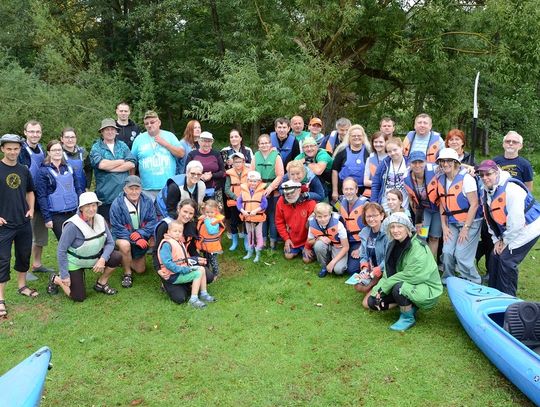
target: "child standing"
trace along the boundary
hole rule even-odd
[[[201,251],[211,267],[213,272],[217,276],[219,273],[219,266],[217,260],[217,254],[223,253],[221,242],[221,236],[225,229],[224,222],[223,224],[224,217],[219,211],[219,206],[217,201],[210,199],[203,203],[202,212],[204,214],[199,217],[197,228],[199,233],[199,239],[197,242],[197,249]]]
[[[227,197],[225,214],[229,214],[232,244],[229,250],[232,251],[236,250],[238,245],[240,218],[240,213],[236,206],[238,197],[240,194],[242,184],[247,182],[247,176],[248,170],[245,164],[245,156],[240,152],[236,152],[231,155],[232,164],[232,168],[226,171],[227,176],[224,190]]]
[[[263,230],[263,223],[266,219],[265,211],[268,205],[264,185],[261,181],[261,174],[256,171],[249,171],[247,177],[247,183],[241,185],[241,193],[237,200],[237,209],[239,210],[241,220],[245,222],[245,226],[246,240],[248,244],[246,248],[247,254],[242,259],[249,259],[253,254],[254,249],[256,254],[254,262],[260,261],[260,253],[264,245]]]
[[[332,208],[327,202],[320,202],[315,207],[314,212],[309,220],[308,243],[312,246],[318,260],[322,268],[318,275],[321,278],[325,277],[329,272],[338,275],[343,274],[347,269],[347,257],[349,249],[349,244],[346,230],[343,224],[339,220],[337,214],[332,214]]]
[[[207,289],[206,273],[204,267],[198,265],[200,259],[192,257],[188,257],[188,253],[183,243],[183,225],[177,221],[173,221],[168,225],[168,230],[158,248],[158,256],[160,267],[158,274],[165,280],[173,284],[183,284],[191,282],[191,296],[189,302],[190,305],[196,308],[202,308],[206,307],[206,303],[215,302],[215,298],[208,294]]]

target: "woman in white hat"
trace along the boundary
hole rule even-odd
[[[469,174],[468,169],[462,167],[459,160],[458,154],[453,148],[445,148],[440,151],[437,162],[442,172],[433,180],[434,188],[430,187],[429,196],[431,202],[438,202],[440,210],[443,240],[442,259],[444,270],[442,278],[444,284],[447,277],[454,275],[456,269],[462,277],[480,285],[481,278],[475,265],[475,256],[480,236],[482,214],[477,183],[474,177]]]
[[[97,213],[97,208],[101,203],[94,192],[85,192],[80,195],[79,200],[78,212],[65,222],[58,246],[57,256],[60,275],[51,274],[47,291],[51,294],[57,294],[58,286],[74,301],[82,302],[86,299],[85,278],[84,270],[90,268],[99,275],[93,290],[109,295],[117,294],[117,290],[109,286],[108,281],[115,268],[121,264],[121,256],[119,252],[114,250],[114,240],[103,217]]]

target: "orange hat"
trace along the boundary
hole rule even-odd
[[[322,128],[323,124],[322,120],[316,117],[312,118],[309,122],[309,124],[310,126],[316,124],[320,125]]]

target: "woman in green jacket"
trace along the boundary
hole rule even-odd
[[[428,309],[434,306],[444,289],[441,282],[437,265],[429,248],[416,237],[414,226],[406,215],[401,212],[395,212],[387,220],[387,232],[390,242],[387,249],[385,264],[385,270],[383,276],[377,285],[373,287],[368,303],[369,309],[381,311],[387,310],[399,305],[401,313],[399,320],[389,328],[393,330],[403,331],[415,325],[415,314],[418,309]]]

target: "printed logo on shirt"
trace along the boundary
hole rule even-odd
[[[511,177],[515,177],[518,175],[517,166],[518,165],[512,164],[508,164],[510,165],[505,165],[501,166],[501,168],[503,171],[507,171],[509,173]]]
[[[18,189],[21,184],[21,179],[19,175],[15,173],[11,173],[13,174],[9,174],[6,178],[6,185],[12,189]]]

